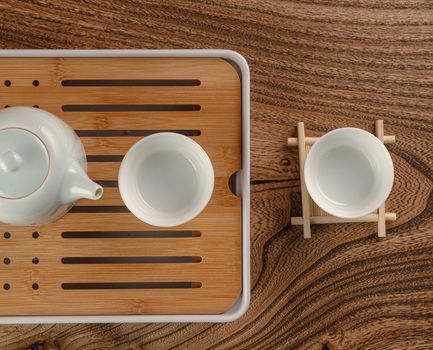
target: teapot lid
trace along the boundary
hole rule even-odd
[[[49,168],[49,157],[48,152],[44,144],[35,134],[20,128],[7,128],[0,131],[0,197],[11,199],[16,199],[25,197],[36,191],[44,182],[48,174]]]

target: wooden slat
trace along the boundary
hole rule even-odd
[[[123,155],[137,142],[144,138],[139,136],[134,137],[82,137],[81,139],[84,147],[89,150],[86,155]],[[214,145],[211,135],[206,135],[205,137],[201,136],[191,137],[192,139],[200,144],[211,157],[212,154],[213,163],[222,162],[238,163],[238,159],[235,152],[239,150],[239,148],[222,145]]]
[[[213,82],[219,86],[223,83],[225,78],[235,79],[234,69],[227,61],[216,58],[89,58],[1,58],[0,74],[13,82],[14,87],[22,87],[31,86],[33,79],[40,79],[41,86],[50,85],[55,87],[60,85],[62,80],[67,79],[187,79],[199,79],[208,83]]]
[[[305,143],[307,146],[311,146],[312,145],[317,141],[318,141],[320,137],[305,137]],[[395,136],[383,136],[383,143],[386,144],[391,144],[395,143]],[[298,138],[293,137],[289,137],[287,141],[289,147],[290,146],[298,146]]]
[[[130,213],[112,213],[107,212],[103,213],[70,213],[52,224],[41,226],[42,233],[48,227],[58,230],[63,228],[68,231],[73,230],[73,228],[84,230],[86,229],[91,230],[113,230],[117,230],[121,229],[128,230],[138,230],[142,229],[155,230],[159,230],[161,228],[144,223]],[[216,227],[222,230],[240,224],[240,220],[238,214],[241,206],[227,207],[214,206],[210,203],[199,216],[184,224],[175,227],[176,229],[199,230],[203,230],[209,227]],[[223,215],[225,220],[220,220]],[[9,229],[13,231],[13,226]],[[161,230],[167,230],[162,227]]]
[[[37,87],[39,88],[31,87],[13,88],[7,89],[2,95],[1,102],[9,101],[14,104],[29,105],[35,104],[37,100],[41,100],[47,108],[59,108],[63,105],[76,104],[80,105],[95,104],[168,104],[203,105],[201,110],[214,110],[221,102],[221,98],[226,100],[227,107],[235,108],[239,107],[231,97],[234,93],[236,95],[240,92],[236,87],[224,91],[216,96],[212,93],[215,89],[210,86],[202,87],[148,87],[144,88],[128,87],[113,87],[73,88]],[[119,94],[119,89],[123,92]]]
[[[216,253],[231,252],[239,247],[239,241],[236,236],[237,227],[233,225],[221,225],[222,229],[210,228],[202,232],[200,237],[153,238],[106,238],[102,239],[90,238],[61,238],[61,230],[47,228],[40,231],[40,238],[36,240],[32,239],[30,235],[26,237],[22,234],[20,240],[17,236],[2,245],[2,255],[10,257],[12,261],[21,256],[27,256],[29,249],[33,256],[46,256],[58,259],[64,256],[137,256],[145,255],[154,256],[207,256],[206,261],[214,261],[215,257],[222,261],[226,258]],[[113,225],[110,231],[121,231],[126,230]],[[102,227],[97,230],[92,227],[87,231],[107,231]],[[209,240],[213,242],[213,246],[208,245]],[[77,231],[86,231],[78,227]],[[163,232],[171,231],[165,228]],[[230,244],[225,245],[228,240]],[[211,253],[215,253],[213,257]]]
[[[302,204],[303,226],[303,230],[304,238],[311,238],[310,215],[310,210],[309,195],[305,184],[304,169],[304,165],[306,158],[306,151],[305,138],[304,123],[299,121],[297,130],[298,134],[298,149],[300,168],[301,190]]]
[[[378,222],[379,217],[377,213],[373,213],[362,217],[353,219],[341,218],[329,215],[323,215],[311,216],[310,219],[311,224],[324,224],[339,223],[374,222]],[[303,217],[291,217],[291,225],[303,225]],[[385,221],[396,221],[396,213],[385,213]]]
[[[179,255],[192,256],[200,256],[207,253],[211,255],[226,252],[230,253],[233,247],[225,248],[225,241],[229,241],[232,244],[237,241],[231,237],[234,233],[226,230],[226,234],[219,234],[218,239],[211,239],[216,244],[209,248],[208,244],[209,237],[204,236],[197,240],[191,240],[179,238],[167,239],[161,239],[153,238],[137,240],[137,239],[79,239],[72,239],[60,242],[58,240],[46,241],[42,244],[29,246],[25,245],[28,249],[37,247],[40,249],[46,249],[58,260],[67,256],[87,256],[91,257],[120,256],[175,256]],[[10,253],[11,259],[15,260],[14,254],[23,246],[22,242],[7,245],[7,248]],[[33,251],[33,255],[40,255],[37,251]],[[31,263],[31,258],[27,260]],[[217,234],[216,230],[213,234]]]
[[[209,154],[215,170],[215,190],[207,207],[198,217],[171,230],[201,232],[197,237],[145,238],[62,238],[61,232],[68,231],[159,231],[163,235],[170,230],[145,224],[129,212],[115,212],[125,208],[116,185],[121,158],[112,159],[99,157],[122,156],[142,137],[132,136],[109,137],[97,133],[80,137],[91,160],[88,164],[88,173],[93,180],[105,182],[105,193],[100,201],[80,200],[74,210],[97,210],[101,212],[71,212],[56,222],[36,228],[0,226],[0,230],[11,232],[11,239],[1,238],[2,254],[12,261],[3,267],[0,277],[0,287],[7,282],[12,288],[0,291],[0,315],[67,315],[162,314],[221,313],[234,304],[241,292],[241,200],[231,192],[228,184],[230,176],[241,168],[241,119],[240,80],[232,66],[222,59],[197,59],[61,58],[1,58],[0,63],[0,74],[13,82],[10,87],[0,86],[0,105],[36,105],[55,114],[76,130],[200,130],[201,136],[192,136]],[[200,104],[200,111],[98,112],[64,112],[61,106],[66,104]],[[202,284],[201,288],[172,289],[106,290],[63,290],[60,285],[69,282],[193,282]],[[65,87],[60,84],[63,79],[175,79],[200,79],[199,86],[141,86]],[[61,263],[62,257],[108,257],[112,256],[196,256],[202,259],[200,263],[68,264]],[[37,88],[31,84],[36,78],[40,83]],[[33,238],[32,231],[39,231],[39,237]],[[34,256],[40,260],[38,264],[31,263]],[[34,283],[38,283],[38,289],[31,288]]]
[[[87,165],[88,169],[88,173],[89,177],[96,181],[100,180],[107,181],[117,181],[118,177],[119,170],[121,163],[119,162],[89,162]]]
[[[201,130],[204,136],[217,134],[221,138],[230,134],[229,143],[234,143],[234,138],[239,138],[235,130],[240,126],[240,121],[231,121],[229,115],[217,106],[213,107],[203,106],[204,109],[197,111],[168,111],[154,112],[150,111],[130,112],[63,112],[59,106],[51,109],[43,104],[39,104],[40,107],[53,113],[69,124],[73,128],[77,130],[99,129],[118,130],[124,130],[127,126],[129,130],[143,130],[176,129],[197,129]],[[228,122],[237,127],[234,128],[228,128],[224,126],[223,121]],[[125,120],[129,120],[126,125]],[[8,101],[4,99],[2,101]]]
[[[45,288],[49,285],[56,289],[61,289],[61,283],[71,283],[78,282],[82,283],[125,282],[179,282],[183,281],[190,282],[196,281],[208,285],[216,286],[220,283],[227,281],[227,275],[219,273],[219,269],[217,265],[208,263],[186,264],[125,264],[121,265],[117,264],[96,264],[68,265],[49,260],[45,263],[51,263],[52,269],[42,272],[42,266],[40,272],[33,272],[28,268],[17,267],[8,269],[3,278],[6,278],[11,285],[16,285],[27,272],[32,274],[32,282],[40,284]],[[226,264],[226,268],[233,268],[237,264]]]
[[[378,209],[378,237],[385,237],[386,235],[386,229],[385,208],[385,202],[381,204],[381,205]],[[375,124],[376,130],[376,135],[378,139],[382,142],[384,142],[384,133],[383,120],[376,120]]]

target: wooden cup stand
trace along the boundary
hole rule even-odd
[[[304,238],[311,238],[311,224],[320,224],[374,222],[378,222],[378,237],[386,237],[386,221],[396,221],[396,213],[385,212],[385,202],[375,212],[359,218],[349,219],[336,217],[329,214],[322,209],[313,201],[308,192],[305,184],[304,171],[304,166],[307,155],[311,147],[319,138],[317,137],[305,137],[304,122],[299,122],[297,126],[297,133],[298,137],[292,137],[288,138],[288,146],[297,146],[299,152],[301,191],[302,209],[303,217],[291,217],[291,225],[303,225],[303,232]],[[376,130],[376,136],[385,144],[391,144],[395,143],[395,136],[384,136],[383,120],[376,120],[375,126]]]

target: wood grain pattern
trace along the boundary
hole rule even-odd
[[[252,219],[252,299],[250,309],[242,319],[229,324],[148,324],[30,325],[0,327],[0,348],[5,349],[304,349],[318,350],[365,349],[431,349],[433,342],[433,201],[432,197],[433,139],[432,115],[433,99],[433,3],[423,0],[370,0],[236,1],[94,1],[10,1],[1,1],[0,44],[3,48],[225,48],[237,50],[248,59],[252,75]],[[291,215],[300,215],[299,175],[297,150],[286,146],[287,138],[296,136],[296,122],[306,122],[308,136],[316,136],[342,125],[365,128],[372,132],[375,119],[384,119],[385,134],[397,136],[397,143],[390,148],[395,166],[396,180],[386,210],[398,213],[398,220],[388,223],[387,238],[378,240],[376,223],[313,226],[312,240],[303,240],[302,228],[289,225]]]
[[[61,232],[116,231],[173,231],[144,224],[126,209],[117,189],[118,170],[122,157],[141,137],[98,135],[81,137],[89,157],[117,157],[118,161],[102,162],[90,161],[89,173],[94,181],[108,181],[116,184],[100,201],[79,200],[75,209],[58,221],[36,228],[31,227],[23,228],[0,225],[0,232],[10,231],[12,237],[2,239],[1,252],[8,260],[1,272],[0,281],[3,291],[0,295],[0,315],[104,315],[161,314],[215,314],[224,312],[236,302],[241,291],[241,201],[229,189],[229,177],[241,168],[241,108],[239,76],[229,63],[219,58],[149,58],[0,58],[0,76],[11,82],[0,87],[0,105],[17,106],[39,106],[67,121],[75,130],[96,133],[102,130],[119,131],[187,130],[184,125],[201,133],[194,138],[205,150],[212,161],[216,178],[215,190],[207,207],[193,220],[174,229],[201,232],[199,237],[167,238],[130,238],[124,233],[125,238],[88,239],[84,238],[64,239]],[[91,130],[74,118],[84,118],[80,112],[65,111],[65,105],[117,105],[199,105],[201,110],[187,111],[172,110],[160,116],[159,111],[119,113],[118,111],[94,114],[91,110],[84,114]],[[201,83],[196,86],[62,86],[65,79],[122,79],[142,80],[193,79]],[[64,264],[62,258],[84,258],[155,257],[200,257],[199,263],[170,262],[132,263]],[[145,289],[84,289],[65,290],[62,285],[73,283],[144,283],[187,283],[188,287]],[[98,123],[100,118],[117,120],[120,128],[109,128],[103,123]],[[31,235],[36,229],[41,236],[36,240]],[[31,263],[36,256],[39,264]],[[113,207],[121,212],[110,211]],[[96,213],[85,211],[97,209]]]

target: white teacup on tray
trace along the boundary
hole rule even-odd
[[[135,144],[128,152],[122,162],[119,173],[119,187],[122,198],[128,208],[137,218],[151,225],[163,227],[173,227],[184,223],[196,217],[207,205],[212,195],[214,186],[214,171],[209,157],[200,145],[192,139],[177,133],[163,132],[146,137]]]

